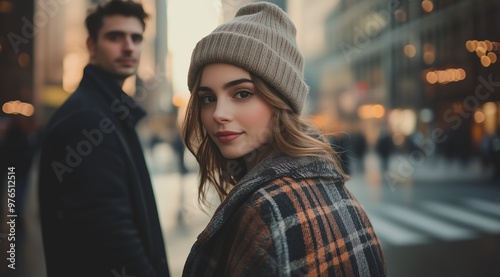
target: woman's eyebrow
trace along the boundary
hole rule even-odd
[[[213,90],[208,87],[199,87],[197,90],[197,92],[213,92]]]
[[[234,80],[227,83],[222,86],[222,89],[227,89],[233,86],[239,85],[240,84],[250,82],[248,83],[253,83],[253,81],[249,79],[245,78],[241,78],[241,79]],[[212,92],[214,91],[210,88],[205,86],[200,86],[197,91],[198,92]]]
[[[249,79],[245,78],[241,78],[233,81],[227,82],[229,83],[224,84],[222,88],[225,89],[229,88],[230,87],[235,86],[239,84],[248,82],[253,83],[253,81]]]

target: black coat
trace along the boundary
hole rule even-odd
[[[119,86],[106,76],[104,71],[92,65],[88,65],[84,71],[84,76],[78,89],[55,113],[46,128],[41,151],[39,186],[39,194],[43,240],[47,266],[48,276],[135,276],[139,277],[154,276],[169,276],[164,244],[151,183],[140,143],[135,130],[136,123],[145,114],[135,101],[124,93]]]

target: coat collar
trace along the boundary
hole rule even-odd
[[[216,210],[213,217],[203,232],[198,236],[198,240],[193,247],[193,252],[199,245],[204,243],[214,236],[235,210],[237,210],[241,204],[249,196],[254,192],[271,181],[284,177],[289,177],[298,180],[312,178],[327,178],[335,180],[342,180],[341,176],[336,170],[333,164],[317,157],[292,157],[281,154],[277,152],[271,152],[263,161],[258,164],[244,176],[242,180],[236,185],[225,200]]]
[[[99,88],[101,93],[107,101],[112,112],[116,114],[121,120],[127,123],[132,127],[136,125],[138,121],[146,115],[146,113],[133,98],[126,94],[118,84],[112,80],[108,73],[99,67],[88,63],[84,70],[84,77],[82,78],[81,85],[87,84],[90,82],[96,84]]]

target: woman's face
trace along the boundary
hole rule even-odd
[[[228,64],[217,63],[206,65],[203,70],[198,91],[195,92],[199,99],[201,107],[201,120],[204,128],[220,150],[225,159],[234,159],[243,157],[267,142],[270,137],[271,129],[272,106],[262,98],[255,86],[248,71],[236,66]]]

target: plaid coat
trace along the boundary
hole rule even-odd
[[[378,240],[370,223],[361,206],[344,186],[342,179],[331,164],[314,157],[294,158],[277,154],[272,154],[248,173],[233,189],[226,200],[219,206],[207,227],[199,236],[192,248],[184,268],[183,276],[378,276],[386,276],[384,257]]]

